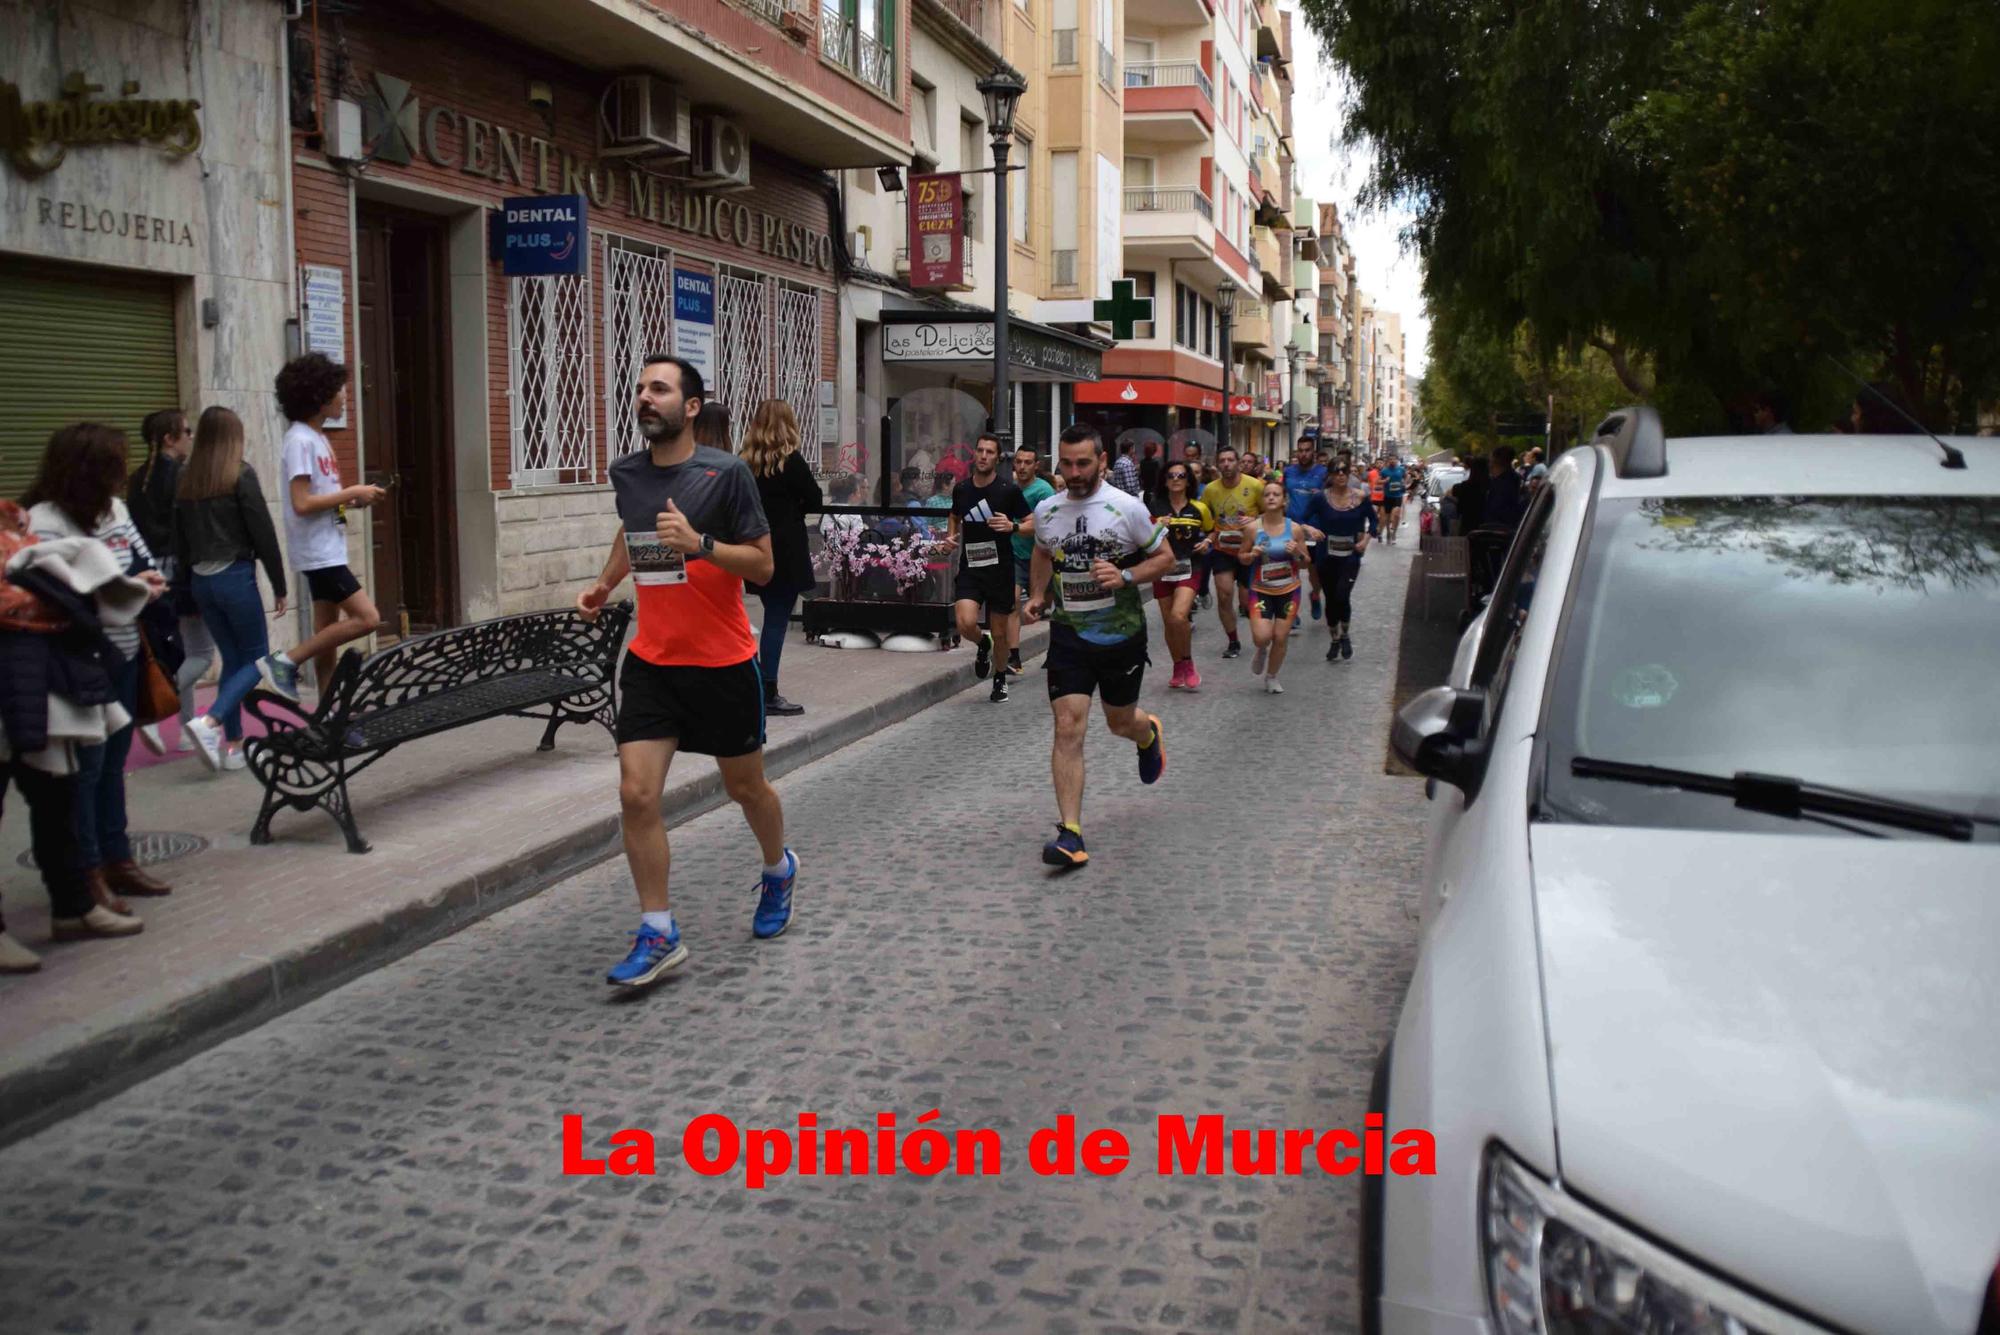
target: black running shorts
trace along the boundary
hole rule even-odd
[[[1016,584],[1011,571],[1008,567],[998,565],[976,569],[960,569],[956,576],[954,590],[954,601],[970,601],[982,604],[989,613],[1005,615],[1014,612],[1016,604]]]
[[[660,666],[628,653],[620,673],[616,734],[618,744],[675,738],[679,750],[727,758],[751,754],[765,745],[763,681],[755,657],[730,667]]]
[[[1092,644],[1064,625],[1053,625],[1045,661],[1048,674],[1048,691],[1051,701],[1066,696],[1099,694],[1107,707],[1124,707],[1136,704],[1140,694],[1145,666],[1149,663],[1145,634],[1138,634],[1113,645]]]
[[[339,604],[361,591],[362,586],[349,567],[345,564],[302,572],[312,601]]]

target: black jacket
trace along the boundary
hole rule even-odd
[[[150,550],[162,557],[172,552],[172,537],[174,498],[184,462],[157,451],[150,460],[132,473],[128,482],[127,503],[133,521]]]
[[[10,747],[18,756],[47,747],[48,698],[53,693],[81,706],[108,704],[117,698],[112,688],[112,669],[124,659],[102,634],[96,601],[78,594],[46,573],[29,568],[8,579],[71,619],[71,628],[55,634],[12,631],[0,632],[0,726],[4,726]]]
[[[254,468],[244,463],[233,491],[219,496],[176,502],[172,549],[181,572],[189,572],[198,563],[253,559],[263,564],[276,597],[287,597],[288,586],[273,522]]]
[[[816,582],[808,549],[804,516],[821,508],[824,503],[822,490],[802,456],[795,451],[787,456],[777,475],[755,478],[770,529],[775,569],[769,585],[751,587],[762,589],[790,589],[802,593],[811,590]]]

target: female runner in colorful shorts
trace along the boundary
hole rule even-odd
[[[1252,637],[1255,648],[1252,671],[1262,678],[1264,691],[1271,694],[1283,693],[1278,678],[1296,617],[1302,589],[1300,567],[1308,558],[1308,545],[1320,541],[1324,535],[1316,528],[1290,520],[1286,514],[1286,492],[1281,482],[1273,481],[1265,485],[1260,518],[1249,527],[1249,542],[1238,558],[1245,564],[1257,563],[1250,580]]]

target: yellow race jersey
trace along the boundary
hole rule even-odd
[[[1241,535],[1233,530],[1234,525],[1261,513],[1264,483],[1247,475],[1240,475],[1234,487],[1225,485],[1219,478],[1205,487],[1201,495],[1201,502],[1213,517],[1219,531],[1216,538],[1217,547],[1232,554],[1243,546]]]

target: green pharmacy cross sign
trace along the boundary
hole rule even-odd
[[[1115,340],[1124,341],[1133,338],[1136,323],[1153,321],[1153,298],[1137,298],[1135,280],[1119,279],[1112,283],[1113,297],[1109,300],[1098,300],[1093,303],[1094,319],[1110,321]]]

